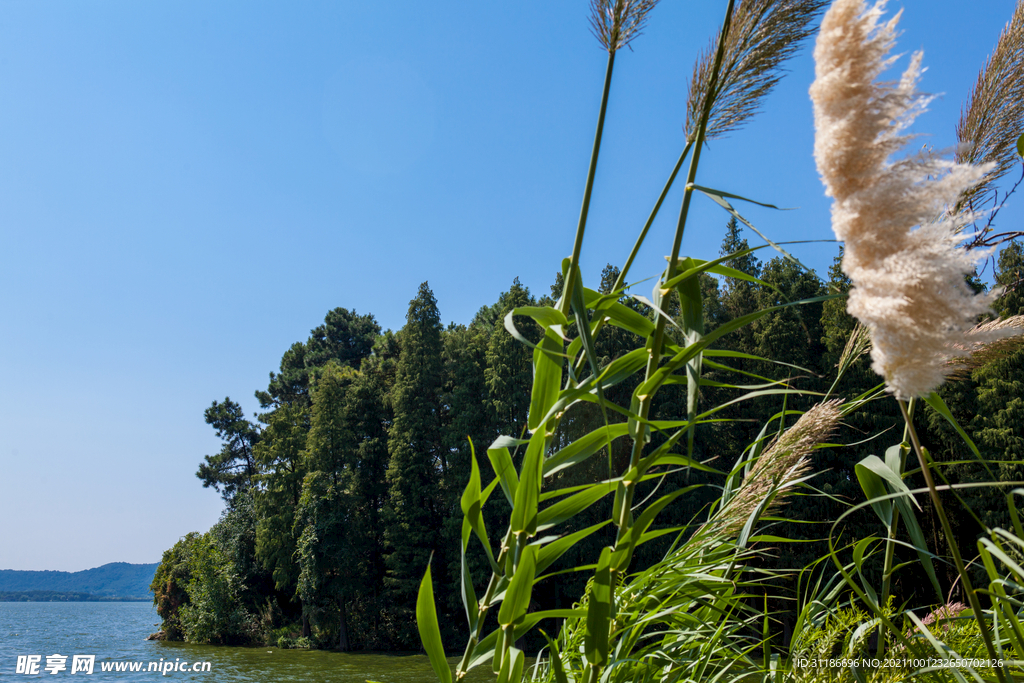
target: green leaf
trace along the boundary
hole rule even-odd
[[[693,258],[685,259],[692,262],[692,265],[663,284],[662,288],[667,289],[673,287],[681,281],[692,278],[703,272],[710,272],[747,281],[766,286],[772,287],[758,278],[741,271],[723,265],[725,261],[740,258],[756,251],[767,247],[769,245],[761,245],[754,247],[728,254],[712,261],[706,261]],[[679,258],[679,263],[684,260]]]
[[[522,467],[522,476],[516,491],[510,523],[510,527],[513,533],[525,532],[529,537],[537,532],[537,513],[542,483],[543,454],[545,441],[544,431],[537,431],[531,439],[525,455]]]
[[[421,641],[436,675],[441,683],[452,683],[452,674],[447,662],[441,639],[435,606],[430,567],[429,563],[420,585],[416,605],[416,619]]]
[[[546,508],[537,515],[537,530],[541,531],[552,527],[568,520],[588,508],[602,498],[615,490],[616,481],[600,482],[589,486],[585,489]]]
[[[669,375],[673,374],[677,369],[689,361],[714,341],[726,334],[749,324],[773,311],[788,306],[784,304],[779,306],[772,306],[737,318],[721,325],[697,342],[690,344],[672,357],[668,362],[663,365],[647,380],[634,391],[634,395],[639,397],[651,394],[658,389]]]
[[[485,499],[480,490],[480,474],[472,441],[470,439],[471,453],[471,475],[460,501],[465,521],[476,534],[484,548],[493,571],[498,572],[498,567],[494,559],[482,514],[482,509]],[[465,554],[467,538],[463,539],[463,554]],[[492,488],[497,479],[488,488],[488,495]]]
[[[977,447],[969,436],[962,428],[956,420],[940,395],[935,392],[933,392],[924,399],[928,406],[940,414],[952,426],[980,463],[985,468],[987,476],[992,480],[997,480],[998,478],[989,466],[987,460],[982,457]]]
[[[563,313],[557,309],[552,307],[545,307],[526,306],[515,308],[510,314],[517,315],[528,316],[532,318],[544,329],[557,326],[567,327],[569,322]]]
[[[476,631],[479,616],[479,606],[472,581],[472,575],[468,566],[466,553],[468,537],[470,529],[468,521],[464,520],[463,525],[463,540],[461,552],[461,596],[466,613],[470,632]],[[493,569],[498,569],[495,563]]]
[[[612,522],[609,519],[543,545],[539,550],[536,570],[538,574],[555,562],[576,543]]]
[[[891,475],[891,471],[876,455],[869,455],[855,466],[855,473],[862,489],[872,508],[887,529],[891,529],[893,520],[891,499],[885,498],[890,494],[884,483],[886,473]]]
[[[589,289],[584,289],[584,296],[585,304],[606,317],[612,325],[634,333],[644,339],[654,333],[655,325],[645,316],[619,302],[610,296],[601,302],[602,295]]]
[[[634,522],[625,536],[617,543],[612,559],[614,568],[620,571],[624,571],[628,568],[634,549],[640,543],[644,536],[647,529],[654,521],[656,517],[665,507],[679,496],[700,488],[700,485],[691,485],[679,489],[663,496],[654,503],[648,506]]]
[[[548,644],[549,660],[549,666],[555,678],[555,683],[568,683],[568,681],[556,643],[541,629],[539,633],[544,637]]]
[[[761,202],[738,195],[693,184],[689,186],[705,194],[726,198],[725,197],[736,199],[767,208],[783,211],[791,209],[781,209],[775,205]]]
[[[648,354],[644,348],[638,348],[616,359],[602,370],[600,378],[589,377],[576,388],[562,391],[541,422],[546,422],[556,414],[563,411],[572,404],[591,395],[596,396],[597,392],[595,385],[598,381],[605,390],[625,380],[645,366]],[[614,404],[609,403],[607,407],[616,408]]]
[[[522,680],[522,675],[525,661],[523,652],[512,646],[509,650],[509,656],[505,658],[503,662],[495,683],[520,683]]]
[[[518,623],[524,618],[528,610],[536,573],[537,547],[532,545],[528,545],[523,549],[519,564],[513,575],[500,607],[498,615],[498,623],[503,627]]]
[[[1024,157],[1024,134],[1017,138],[1016,147],[1019,156]]]
[[[681,308],[681,319],[687,345],[701,341],[704,333],[703,304],[699,279],[693,278],[681,282],[676,286]],[[687,420],[691,423],[687,430],[687,456],[692,458],[695,432],[693,422],[697,412],[697,404],[699,396],[700,378],[702,371],[702,354],[698,353],[686,364],[687,396]],[[694,268],[695,262],[691,259],[684,259],[682,265],[687,268]]]
[[[584,461],[602,449],[610,441],[624,436],[629,432],[626,423],[617,423],[599,427],[561,449],[545,460],[543,467],[543,475],[549,476],[569,467]]]
[[[516,471],[507,447],[493,445],[487,451],[489,459],[502,488],[510,505],[514,502],[519,483]]]
[[[590,591],[586,622],[586,629],[584,643],[584,653],[590,665],[594,667],[604,666],[608,660],[611,613],[612,613],[612,590],[611,549],[605,546],[601,553]]]
[[[808,272],[813,272],[778,244],[770,239],[745,218],[737,212],[733,206],[727,201],[726,197],[738,199],[769,208],[779,209],[775,206],[758,202],[725,192],[694,185],[693,188],[703,193],[721,206],[738,220],[751,229],[783,256]]]
[[[868,456],[855,466],[855,471],[862,488],[872,507],[887,529],[891,531],[893,524],[893,502],[897,506],[920,561],[940,598],[942,594],[926,539],[914,513],[914,505],[920,510],[920,506],[900,476],[899,469],[901,463],[900,446],[887,449],[885,462],[873,455]],[[894,500],[890,493],[899,494]]]
[[[534,349],[533,358],[534,373],[531,400],[528,416],[528,428],[532,431],[537,430],[547,418],[547,413],[559,397],[559,392],[562,376],[562,356],[563,346],[561,338],[549,328],[545,330],[545,335],[538,346]]]

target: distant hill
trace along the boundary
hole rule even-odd
[[[147,599],[151,598],[149,587],[159,563],[133,564],[118,562],[78,572],[0,570],[0,593],[24,593],[36,591],[43,591],[65,593],[86,593],[103,598],[124,598]]]
[[[0,602],[107,602],[130,601],[149,601],[151,598],[133,598],[100,596],[90,593],[43,591],[26,591],[24,592],[0,592]]]

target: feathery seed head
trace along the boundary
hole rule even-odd
[[[781,494],[795,481],[811,470],[810,454],[833,433],[841,418],[841,400],[832,400],[817,404],[801,416],[795,424],[785,431],[763,452],[742,482],[735,495],[705,526],[706,530],[727,535],[735,535],[743,527],[749,517],[769,494],[776,493],[776,497],[763,515],[777,509],[783,502]]]
[[[647,15],[660,0],[591,0],[591,15],[590,20],[592,32],[609,54],[627,46],[636,37],[641,34],[647,19]]]
[[[801,41],[812,33],[810,24],[820,13],[826,0],[739,0],[734,9],[717,83],[711,84],[714,61],[719,38],[715,38],[696,64],[690,85],[685,126],[687,141],[696,139],[698,124],[708,98],[713,98],[705,136],[707,140],[717,138],[739,128],[756,113],[763,99],[782,78],[780,65],[796,52]]]
[[[1017,161],[1015,141],[1024,131],[1024,0],[1018,0],[1013,16],[1001,33],[994,52],[985,63],[962,111],[956,131],[960,144],[955,157],[957,162],[974,164],[988,162],[996,164],[994,170],[975,185],[964,190],[959,199],[957,209],[968,206],[978,209],[987,203],[994,194],[992,183],[1009,171]]]
[[[1024,314],[991,321],[978,325],[966,333],[964,343],[955,345],[960,355],[952,358],[948,361],[950,378],[959,379],[968,376],[975,370],[1014,353],[1024,346]],[[1008,334],[1013,336],[1000,336]]]
[[[947,160],[927,151],[893,160],[912,138],[903,132],[931,100],[916,89],[921,70],[921,53],[916,53],[897,84],[877,81],[891,63],[898,15],[881,24],[885,0],[868,9],[863,0],[836,0],[823,19],[815,50],[816,79],[810,90],[815,112],[815,158],[828,196],[833,197],[832,224],[837,237],[846,243],[842,269],[853,280],[847,308],[871,333],[873,369],[885,378],[888,390],[903,400],[934,392],[950,372],[949,359],[962,354],[956,350],[979,315],[987,313],[995,294],[975,295],[966,285],[962,276],[973,271],[978,257],[960,248],[962,228],[974,218],[971,214],[947,212],[964,189],[973,186],[991,170],[991,165],[974,166]],[[972,343],[988,342],[1015,332],[1006,327],[981,333]]]

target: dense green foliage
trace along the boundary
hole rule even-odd
[[[396,333],[379,331],[372,319],[336,308],[308,339],[288,349],[266,392],[257,392],[266,408],[256,424],[245,419],[234,401],[215,402],[205,416],[225,445],[201,466],[198,478],[221,491],[228,506],[221,521],[206,534],[191,534],[166,552],[152,586],[169,637],[212,643],[298,643],[345,649],[416,649],[419,645],[413,613],[422,571],[431,562],[444,639],[452,644],[461,638],[460,498],[471,473],[474,442],[484,488],[491,482],[485,449],[500,433],[518,438],[525,433],[532,377],[530,348],[506,331],[505,314],[537,301],[518,280],[466,325],[441,326],[437,303],[425,282],[410,303],[406,326]],[[777,376],[804,390],[826,393],[854,323],[837,299],[793,309],[781,309],[721,339],[715,346],[738,355],[706,360],[699,406],[719,405],[744,393],[723,385],[741,376],[752,386]],[[750,560],[762,570],[800,567],[825,554],[831,523],[864,497],[853,471],[857,462],[900,441],[898,410],[877,400],[848,415],[834,440],[849,446],[820,450],[804,495],[789,497],[785,518],[771,533],[805,542]],[[758,261],[733,220],[725,228],[721,253],[726,265],[755,279],[701,276],[705,331],[763,308],[849,288],[837,265],[824,283],[781,258]],[[1023,370],[1020,351],[997,359],[943,389],[944,397],[986,455],[1001,462],[1000,477],[1017,480],[1024,420],[1019,414]],[[721,472],[733,466],[719,455],[741,452],[781,408],[807,409],[810,398],[768,396],[727,406],[719,415],[728,419],[698,426],[693,443],[694,458]],[[663,483],[659,495],[697,484],[659,515],[658,527],[683,526],[703,516],[725,479],[714,471],[688,470]],[[570,573],[535,590],[532,609],[568,608],[586,591],[586,575]],[[630,459],[620,439],[609,454],[555,475],[562,486],[592,484]],[[971,459],[945,421],[930,419],[920,423],[924,440],[959,461]],[[771,606],[786,641],[797,619],[794,588],[788,579],[776,582]],[[934,594],[921,570],[908,565],[895,575],[891,593],[898,599],[926,599]],[[583,406],[558,429],[565,444],[618,415]],[[864,357],[853,363],[833,392],[851,398],[879,384]],[[632,349],[638,338],[625,329],[610,326],[595,348],[602,364],[610,363]],[[554,569],[579,564],[611,540],[606,527],[575,544]],[[606,518],[610,499],[588,507],[570,521],[564,533],[586,530]],[[1012,286],[1022,266],[1021,248],[1011,244],[1000,258],[997,280]],[[667,386],[651,415],[686,412],[685,388]],[[866,509],[844,519],[845,534],[859,538],[877,532],[877,519]],[[483,513],[489,527],[496,527],[512,510],[504,495],[494,495]],[[1005,505],[985,505],[986,493],[963,493],[992,522],[1005,522]],[[634,568],[659,561],[668,538],[637,548]],[[471,549],[466,566],[478,585],[491,571],[485,553]],[[967,463],[946,468],[950,480],[968,482],[985,476],[980,465]],[[962,543],[972,545],[981,529],[964,515],[958,525]],[[999,300],[1005,315],[1020,313],[1020,295],[1012,289]],[[648,320],[654,315],[646,304],[625,295],[620,302]],[[927,535],[938,536],[927,501],[920,519]],[[602,291],[610,291],[619,271],[610,265],[602,275]],[[527,322],[513,315],[516,327],[534,343],[539,339]],[[627,382],[609,389],[610,397],[627,397],[636,385]],[[914,551],[899,546],[897,560],[912,561]],[[663,306],[682,315],[672,299]]]

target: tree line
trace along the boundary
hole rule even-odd
[[[167,637],[195,642],[395,650],[419,649],[414,613],[417,590],[427,564],[431,562],[444,638],[457,643],[462,631],[460,538],[463,532],[460,500],[475,456],[486,487],[493,477],[485,450],[498,436],[524,438],[530,398],[532,349],[507,331],[504,318],[514,308],[549,303],[561,293],[560,273],[546,296],[537,298],[517,280],[468,324],[442,325],[437,302],[427,283],[421,284],[400,332],[382,331],[373,316],[336,307],[306,340],[291,345],[265,390],[255,392],[263,412],[252,422],[231,398],[213,402],[204,415],[224,445],[200,464],[198,478],[221,493],[226,504],[221,520],[209,532],[189,534],[166,552],[151,586]],[[808,395],[735,402],[693,431],[692,458],[701,465],[673,472],[662,486],[704,485],[663,512],[660,524],[683,530],[700,521],[727,473],[768,423],[776,430],[789,409],[806,409],[829,388],[854,327],[843,298],[822,299],[850,288],[836,258],[825,282],[786,257],[760,262],[732,220],[720,250],[737,277],[701,277],[705,331],[770,305],[810,299],[810,304],[779,309],[725,337],[719,347],[742,353],[725,360],[705,356],[700,401],[718,406],[745,391],[783,381]],[[993,472],[1002,481],[1021,480],[1024,445],[1024,350],[1005,354],[945,384],[942,397],[991,464],[979,463],[949,423],[929,411],[916,416],[926,440],[952,484],[980,481]],[[771,533],[800,541],[764,561],[780,568],[797,568],[823,555],[823,539],[831,533],[855,538],[878,530],[869,508],[846,519],[840,532],[830,527],[850,505],[864,501],[853,468],[866,454],[880,454],[903,438],[894,401],[873,401],[850,417],[837,440],[847,445],[818,451],[816,476],[788,506]],[[1024,252],[1013,242],[1000,253],[994,280],[1008,289],[996,305],[1000,316],[1024,314],[1020,283]],[[628,462],[627,446],[614,443],[603,457],[557,473],[563,486],[601,481]],[[564,607],[583,593],[585,574],[567,572],[541,584],[532,596],[537,609]],[[961,543],[971,548],[982,522],[994,522],[1006,505],[990,504],[987,489],[968,490],[960,496],[987,520],[958,515]],[[565,444],[603,422],[624,420],[583,403],[564,416],[557,441]],[[863,356],[833,391],[849,398],[868,392],[880,382]],[[597,339],[597,355],[605,364],[636,347],[631,333],[612,326]],[[686,387],[670,386],[659,392],[652,419],[675,419],[687,412]],[[611,529],[601,529],[573,548],[551,571],[573,568],[610,540]],[[929,585],[910,569],[898,576],[892,590],[900,601]],[[503,496],[495,495],[484,510],[486,524],[500,529],[510,510]],[[784,625],[793,583],[780,578],[773,608]],[[575,531],[605,520],[604,499],[574,519]],[[672,540],[668,533],[663,544],[651,543],[637,551],[634,565],[651,564]],[[483,552],[469,560],[477,583],[490,572]],[[529,320],[512,317],[518,332],[529,342],[537,342]],[[612,290],[619,271],[611,265],[602,272],[601,291]],[[648,299],[623,297],[640,316],[652,314]],[[927,503],[922,498],[924,531],[934,536]],[[611,389],[628,398],[636,387],[625,382]],[[664,299],[663,310],[678,316],[678,304]]]

